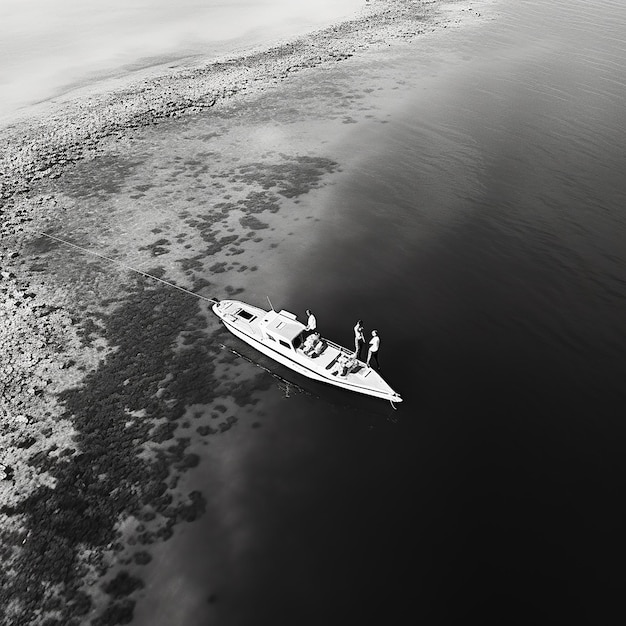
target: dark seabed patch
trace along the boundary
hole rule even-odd
[[[129,158],[119,154],[108,154],[104,155],[98,155],[89,160],[84,160],[72,165],[70,169],[64,174],[62,186],[64,192],[68,195],[75,198],[83,198],[90,197],[99,198],[121,192],[127,182],[143,161],[136,158]],[[135,188],[143,193],[149,189],[150,185],[143,185]]]
[[[179,475],[198,465],[199,456],[189,452],[190,438],[179,436],[179,424],[188,404],[208,405],[223,394],[232,395],[240,406],[252,402],[253,390],[264,384],[255,378],[234,383],[223,376],[215,380],[215,368],[222,355],[218,342],[223,330],[209,331],[198,301],[165,287],[154,287],[141,278],[111,313],[84,320],[83,329],[86,342],[100,335],[112,349],[95,372],[89,373],[80,387],[63,393],[60,400],[76,430],[73,447],[60,450],[53,446],[29,459],[33,469],[50,474],[55,487],[42,487],[13,507],[3,507],[4,514],[23,516],[25,533],[4,539],[20,550],[23,566],[7,576],[7,592],[12,602],[0,608],[2,623],[9,623],[15,614],[30,622],[38,618],[53,617],[65,624],[78,624],[90,612],[100,615],[93,624],[125,623],[133,616],[133,594],[144,585],[136,575],[122,569],[107,579],[105,573],[113,560],[129,567],[150,562],[149,545],[170,538],[174,526],[182,521],[191,522],[205,511],[204,498],[200,492],[182,493],[176,489]],[[202,436],[225,430],[237,421],[230,415],[215,429],[202,429]],[[7,558],[13,550],[5,543],[4,551]],[[132,550],[133,545],[142,546],[137,553]]]

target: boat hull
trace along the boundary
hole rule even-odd
[[[250,325],[244,323],[231,311],[244,309],[248,314],[259,318],[270,313],[259,308],[242,302],[230,300],[214,305],[213,310],[222,321],[227,329],[237,337],[265,355],[292,370],[306,377],[350,391],[388,400],[395,403],[403,400],[382,378],[379,374],[361,362],[359,362],[360,375],[341,376],[333,375],[327,362],[332,358],[333,354],[350,353],[347,349],[332,343],[326,362],[322,359],[316,360],[304,355],[300,351],[284,349],[276,342],[270,343],[265,335]],[[282,314],[291,315],[286,312],[280,312]]]

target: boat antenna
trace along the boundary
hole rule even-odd
[[[266,295],[266,297],[270,306],[273,312],[274,311],[275,311],[274,307],[273,306],[269,297],[269,296]]]

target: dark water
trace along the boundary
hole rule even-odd
[[[306,270],[307,280],[295,280],[284,307],[299,312],[312,305],[325,333],[346,343],[355,317],[380,331],[382,372],[406,398],[399,411],[310,385],[313,394],[269,392],[262,407],[271,417],[249,442],[241,432],[232,452],[205,461],[206,476],[212,476],[210,510],[160,562],[171,574],[172,599],[179,593],[201,598],[177,616],[180,624],[398,624],[607,624],[623,622],[624,548],[626,321],[626,79],[626,8],[620,2],[502,2],[502,14],[492,24],[451,34],[447,47],[429,49],[430,42],[386,61],[396,72],[405,70],[409,85],[389,107],[388,124],[361,124],[344,146],[344,173],[332,192],[332,208],[312,244],[291,253],[288,262]]]

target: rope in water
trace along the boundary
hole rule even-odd
[[[41,235],[71,247],[75,248],[84,252],[116,264],[122,267],[162,283],[203,300],[216,304],[218,303],[218,300],[206,297],[170,282],[148,273],[137,269],[123,263],[115,259],[93,251],[50,234],[36,231]]]

